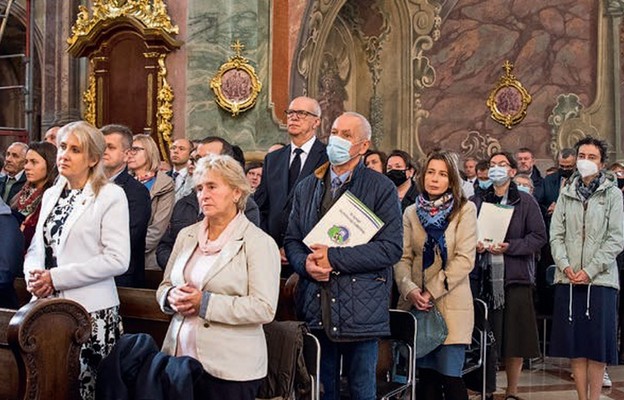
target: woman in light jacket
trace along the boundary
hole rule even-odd
[[[123,331],[119,308],[119,302],[114,277],[125,272],[128,268],[130,257],[128,204],[123,190],[116,185],[108,182],[103,170],[102,158],[105,148],[105,139],[100,131],[86,122],[78,121],[67,125],[60,129],[57,136],[58,146],[57,165],[60,176],[56,184],[45,192],[42,199],[40,216],[34,236],[25,258],[24,271],[29,290],[35,298],[58,297],[74,300],[83,306],[90,314],[92,325],[91,337],[81,350],[80,392],[84,400],[94,398],[96,373],[99,362],[108,354]]]
[[[420,185],[425,191],[417,197],[416,203],[405,210],[403,218],[404,232],[404,247],[402,259],[394,268],[396,281],[400,292],[399,308],[409,310],[413,308],[426,311],[435,305],[444,317],[448,330],[448,335],[444,343],[425,356],[415,361],[419,370],[421,399],[438,399],[443,392],[446,400],[469,399],[461,376],[466,345],[471,343],[474,320],[473,301],[468,276],[473,267],[477,241],[475,205],[464,197],[461,187],[461,180],[455,158],[452,154],[443,151],[432,153],[427,159],[424,170],[420,177]]]
[[[172,214],[175,201],[175,186],[173,180],[164,172],[159,170],[160,162],[160,155],[157,145],[149,135],[139,134],[134,136],[134,140],[129,153],[128,167],[136,179],[143,184],[149,190],[151,199],[151,216],[148,226],[145,247],[145,269],[159,269],[156,259],[156,248],[167,228]]]
[[[211,155],[199,160],[193,175],[199,204],[205,216],[203,220],[182,230],[178,236],[164,274],[164,278],[157,291],[157,299],[164,312],[174,314],[163,345],[163,353],[179,356],[190,356],[200,361],[207,373],[206,397],[217,399],[254,399],[267,370],[267,346],[262,326],[274,319],[279,292],[280,256],[274,240],[249,221],[243,211],[251,189],[240,164],[229,156]]]
[[[551,251],[557,268],[555,274],[555,296],[550,351],[550,356],[570,358],[578,399],[599,399],[606,364],[617,364],[617,299],[619,287],[616,257],[622,250],[624,242],[624,221],[622,193],[617,186],[617,178],[610,172],[603,169],[606,161],[607,147],[606,142],[587,136],[576,143],[577,159],[577,171],[561,190],[552,218],[550,232]]]

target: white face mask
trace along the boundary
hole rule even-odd
[[[579,159],[581,160],[577,160],[576,166],[578,171],[583,178],[593,175],[597,174],[599,170],[597,164],[589,160],[585,159]]]

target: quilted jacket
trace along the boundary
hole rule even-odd
[[[326,163],[298,184],[294,191],[293,206],[284,243],[285,250],[290,264],[300,276],[295,296],[298,317],[308,323],[310,329],[324,329],[330,338],[342,340],[371,338],[389,334],[389,302],[392,283],[392,266],[399,261],[402,254],[402,238],[403,234],[401,210],[396,188],[388,178],[359,164],[355,169],[350,179],[345,183],[345,187],[368,207],[384,222],[384,226],[367,244],[350,247],[331,247],[328,251],[328,258],[333,270],[327,285],[331,298],[329,319],[332,326],[324,328],[321,312],[321,284],[310,277],[305,270],[306,257],[311,252],[302,241],[319,220],[324,187],[324,177],[330,166]]]

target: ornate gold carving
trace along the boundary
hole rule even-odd
[[[477,159],[489,159],[490,155],[496,152],[501,151],[502,147],[500,142],[496,139],[487,134],[483,135],[478,131],[470,131],[466,137],[461,143],[460,146],[462,151],[462,155],[465,157],[471,156]]]
[[[508,129],[522,121],[526,115],[527,109],[532,100],[530,95],[523,86],[521,82],[510,72],[513,70],[513,64],[506,60],[502,67],[505,71],[505,75],[501,76],[496,87],[492,90],[486,103],[491,112],[491,118],[502,124]]]
[[[168,161],[168,149],[172,142],[172,136],[173,126],[171,122],[173,115],[173,109],[172,105],[174,97],[173,91],[166,78],[167,72],[165,64],[165,53],[159,57],[158,63],[159,67],[158,76],[157,113],[157,135],[160,149],[165,161]]]
[[[83,100],[85,107],[84,120],[90,123],[90,124],[95,125],[96,111],[96,82],[95,77],[93,72],[91,72],[88,79],[88,86],[87,90],[83,94]]]
[[[235,56],[229,58],[227,62],[222,65],[217,73],[210,82],[210,87],[214,91],[217,103],[220,107],[229,112],[231,112],[233,117],[253,107],[256,103],[259,92],[261,91],[262,85],[258,78],[252,65],[250,65],[247,59],[241,56],[241,52],[244,47],[238,40],[230,46],[236,53]]]
[[[72,35],[67,41],[70,46],[74,44],[82,36],[87,36],[91,31],[99,22],[114,19],[121,17],[132,17],[141,22],[146,28],[162,30],[170,34],[177,34],[179,30],[178,26],[172,24],[171,20],[167,12],[167,8],[163,0],[116,0],[112,1],[100,0],[94,0],[92,8],[94,14],[90,15],[87,7],[80,5],[79,10],[75,24],[71,28]]]

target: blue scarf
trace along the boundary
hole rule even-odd
[[[449,216],[453,208],[454,200],[452,194],[448,193],[436,200],[431,201],[426,193],[421,193],[416,200],[417,205],[416,208],[420,222],[427,234],[423,250],[423,271],[430,267],[434,263],[436,247],[439,250],[442,261],[442,269],[445,269],[447,260],[447,248],[444,234],[449,224]]]

